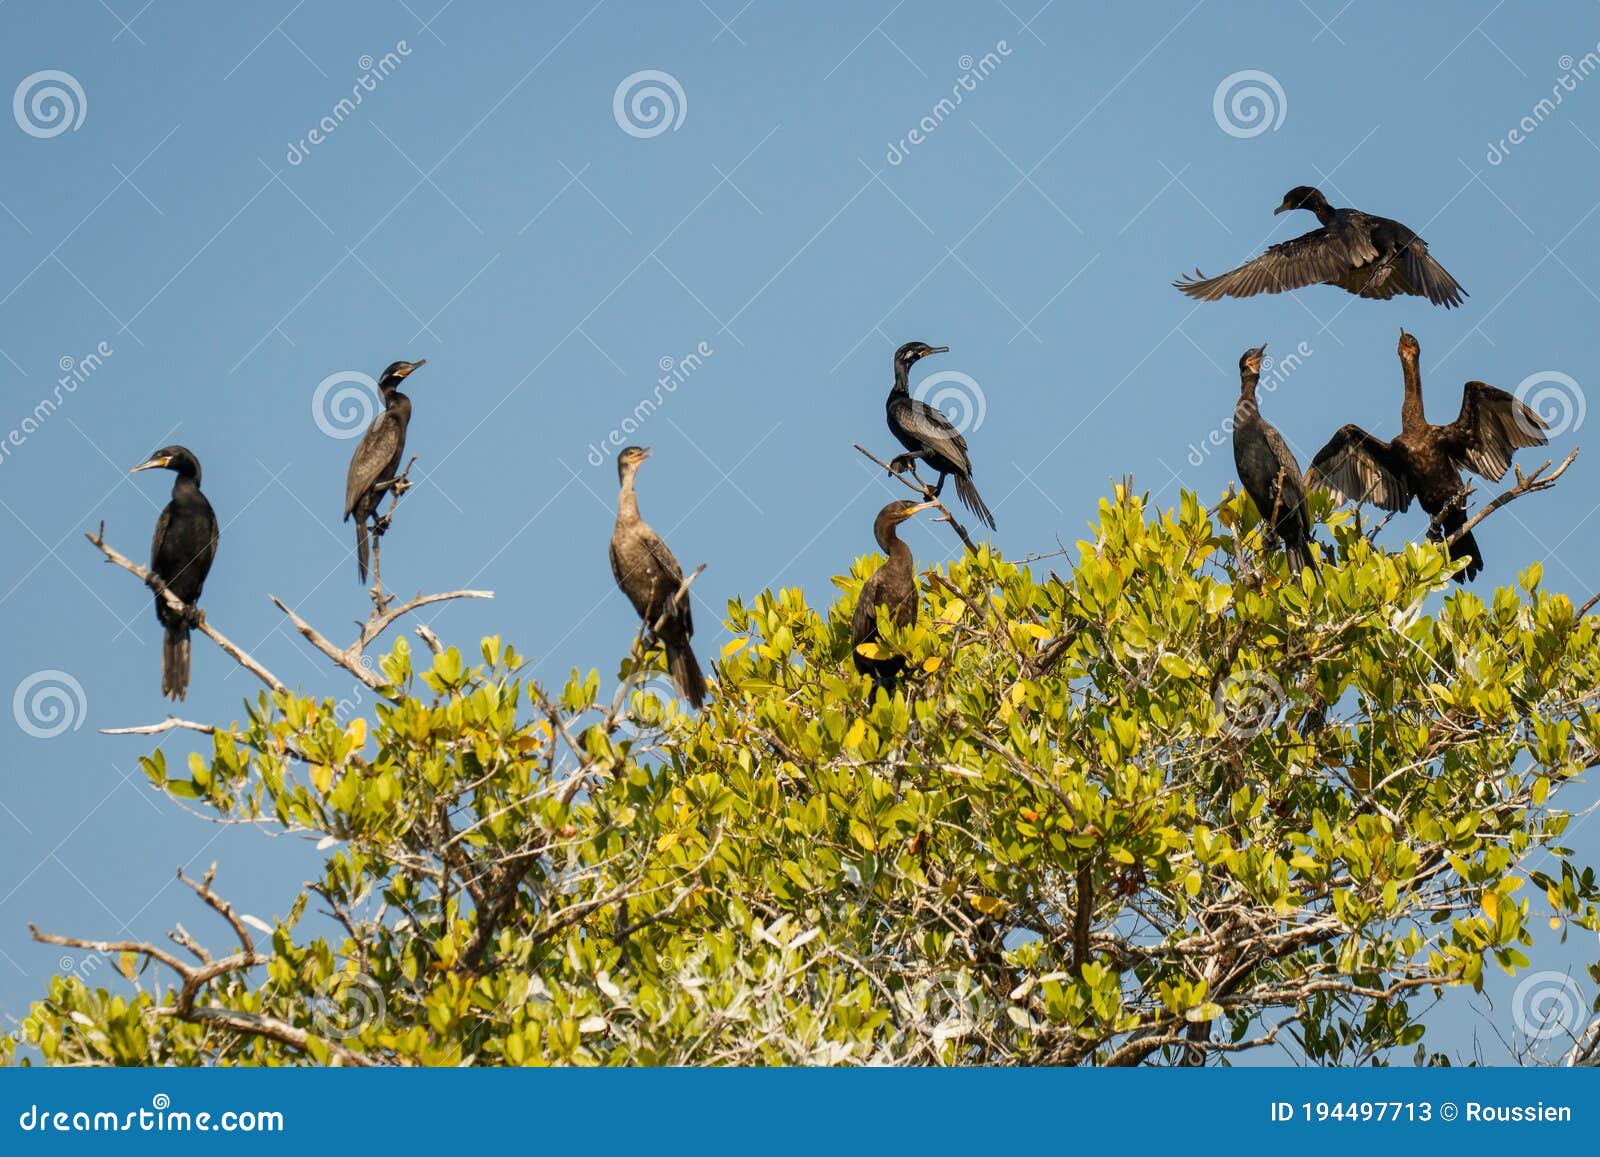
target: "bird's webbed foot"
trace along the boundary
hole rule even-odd
[[[941,495],[942,489],[947,477],[945,474],[940,474],[936,482],[930,489],[931,496],[937,498]]]
[[[896,474],[900,474],[910,470],[915,471],[915,454],[902,454],[893,458],[889,464],[889,469]]]

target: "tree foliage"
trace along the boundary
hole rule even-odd
[[[1600,743],[1598,622],[1543,588],[1537,566],[1487,599],[1450,586],[1446,552],[1432,544],[1386,554],[1316,498],[1331,549],[1299,581],[1261,552],[1250,504],[1230,497],[1211,513],[1191,494],[1163,513],[1120,487],[1060,574],[982,549],[923,574],[919,621],[883,634],[913,672],[897,695],[872,698],[848,657],[850,610],[875,557],[859,561],[829,606],[789,588],[732,603],[713,699],[701,715],[683,713],[652,677],[660,659],[624,663],[622,692],[604,701],[594,670],[548,689],[524,677],[522,655],[493,637],[470,664],[454,648],[415,652],[402,637],[381,661],[374,716],[344,720],[333,702],[268,690],[180,768],[159,749],[142,762],[151,782],[187,807],[320,841],[326,869],[270,923],[236,914],[210,879],[188,882],[226,924],[227,955],[180,929],[171,945],[39,936],[110,953],[128,979],[106,988],[59,976],[23,1021],[23,1040],[52,1064],[1196,1063],[1271,1044],[1312,1062],[1367,1062],[1422,1039],[1421,1012],[1437,992],[1524,967],[1535,921],[1597,928],[1597,881],[1560,843],[1570,817],[1558,804]]]

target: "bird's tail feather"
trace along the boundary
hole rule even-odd
[[[681,694],[697,709],[703,706],[706,695],[706,684],[702,671],[690,645],[686,641],[667,645],[667,655],[670,673]]]
[[[956,475],[955,479],[958,496],[963,504],[993,530],[997,528],[992,514],[969,477],[965,475]]]
[[[356,535],[358,570],[359,576],[362,582],[367,582],[369,566],[369,531],[365,519],[361,519],[356,522]]]
[[[1315,562],[1310,547],[1309,539],[1303,539],[1286,544],[1286,552],[1292,573],[1297,577],[1307,568],[1315,569]]]
[[[165,629],[162,658],[163,695],[174,700],[185,699],[190,677],[190,627],[180,622],[167,625]]]
[[[1466,568],[1453,576],[1459,584],[1474,580],[1483,568],[1482,556],[1473,534],[1469,532],[1448,546],[1450,558],[1455,561],[1465,558],[1470,560]],[[1462,518],[1454,521],[1453,526],[1447,525],[1445,533],[1446,540],[1466,521]]]

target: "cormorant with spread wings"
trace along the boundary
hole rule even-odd
[[[1198,271],[1172,283],[1191,298],[1208,301],[1293,290],[1316,284],[1336,285],[1358,296],[1383,300],[1404,294],[1421,296],[1446,308],[1459,306],[1467,293],[1429,253],[1426,243],[1403,223],[1350,208],[1334,209],[1316,187],[1298,186],[1288,192],[1274,214],[1302,208],[1317,215],[1319,228],[1273,247],[1240,267],[1209,279]]]
[[[1473,579],[1482,569],[1482,554],[1470,531],[1452,542],[1467,520],[1460,470],[1465,469],[1495,482],[1504,477],[1516,449],[1547,444],[1547,424],[1534,410],[1504,390],[1475,380],[1465,383],[1459,417],[1447,425],[1430,425],[1424,414],[1417,339],[1402,329],[1398,347],[1405,383],[1401,434],[1387,443],[1354,424],[1343,426],[1314,458],[1307,475],[1308,484],[1327,488],[1346,501],[1370,501],[1386,511],[1404,511],[1415,498],[1432,517],[1453,559],[1468,558],[1467,568],[1453,576],[1461,583]]]

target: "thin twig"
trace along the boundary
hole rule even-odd
[[[134,575],[157,592],[167,607],[177,613],[187,615],[190,608],[151,574],[148,569],[133,562],[105,542],[103,521],[96,533],[86,532],[85,537],[103,553],[107,560]],[[210,624],[202,613],[195,616],[194,626],[240,665],[253,674],[275,692],[288,692],[288,687],[274,675]]]
[[[1551,467],[1551,460],[1547,460],[1531,474],[1525,475],[1519,467],[1514,467],[1516,484],[1487,504],[1450,535],[1447,544],[1454,544],[1464,537],[1495,511],[1522,496],[1551,488],[1576,459],[1580,449],[1575,446],[1557,468],[1547,475],[1543,473]],[[1436,536],[1439,532],[1439,515],[1430,522],[1429,533]]]
[[[970,553],[977,554],[978,548],[962,525],[936,495],[932,487],[922,482],[913,465],[910,469],[911,478],[906,477],[906,472],[897,471],[859,444],[853,444],[855,449],[909,489],[921,495],[925,501],[932,502],[941,513],[937,521],[947,522]]]

